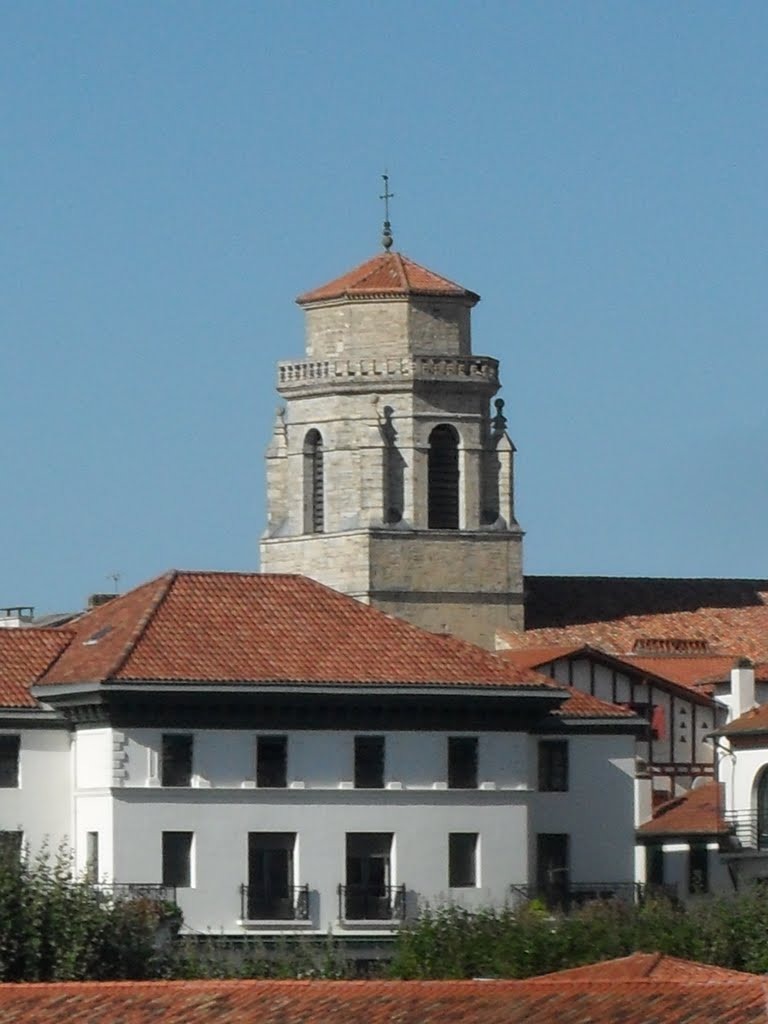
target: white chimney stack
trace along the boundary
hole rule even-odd
[[[747,658],[738,658],[731,671],[731,697],[730,706],[731,712],[729,721],[738,718],[755,706],[755,675],[753,663]]]

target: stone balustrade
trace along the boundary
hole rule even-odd
[[[313,384],[369,383],[373,380],[421,380],[453,378],[464,381],[475,381],[498,385],[498,360],[489,357],[477,356],[464,357],[423,355],[398,358],[365,359],[359,360],[282,361],[278,363],[278,389]]]

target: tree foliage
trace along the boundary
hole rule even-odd
[[[178,925],[178,909],[158,901],[142,899],[113,899],[109,888],[73,880],[71,855],[63,848],[54,855],[45,850],[35,859],[6,855],[0,856],[0,981],[29,981],[127,979],[151,978],[167,974],[170,954],[160,938]]]
[[[553,913],[535,901],[517,908],[485,909],[474,912],[452,905],[425,910],[416,923],[399,934],[389,975],[401,978],[456,978],[489,977],[522,978],[631,954],[636,951],[661,952],[683,958],[758,973],[768,972],[768,888],[756,887],[729,897],[700,897],[685,906],[660,897],[635,905],[616,900],[591,902],[569,913]]]

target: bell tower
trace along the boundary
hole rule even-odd
[[[471,353],[471,311],[480,296],[394,252],[387,218],[383,252],[344,275],[297,298],[306,320],[306,357],[278,363],[278,390],[285,404],[278,410],[267,458],[268,523],[260,545],[263,572],[298,572],[429,630],[447,631],[492,649],[496,628],[522,629],[523,621],[521,550],[523,534],[514,517],[513,445],[507,433],[502,400],[491,403],[499,388],[498,361]]]

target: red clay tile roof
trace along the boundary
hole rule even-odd
[[[5,629],[0,629],[0,708],[23,708],[40,706],[29,691],[30,686],[37,682],[68,645],[71,634],[63,630],[24,628]]]
[[[522,633],[502,632],[499,640],[512,648],[565,646],[581,642],[616,654],[648,656],[648,647],[653,647],[662,656],[682,651],[681,656],[747,656],[758,662],[768,662],[768,604],[756,603],[743,607],[703,607],[696,610],[627,616],[622,618],[584,622],[571,625],[529,629]]]
[[[73,642],[40,682],[47,684],[135,681],[179,681],[209,683],[400,684],[463,686],[520,687],[544,692],[554,687],[550,680],[534,672],[518,669],[483,649],[450,636],[432,634],[354,600],[305,577],[291,575],[172,571],[95,609],[67,627]]]
[[[552,713],[564,718],[636,718],[636,713],[625,707],[605,701],[571,687],[564,687],[570,693],[570,697]]]
[[[748,735],[752,733],[764,733],[768,731],[768,704],[763,704],[750,710],[731,722],[720,731],[722,735]]]
[[[722,816],[723,799],[719,782],[709,782],[695,788],[660,805],[654,813],[653,818],[641,825],[637,831],[639,836],[702,835],[720,835],[731,831]]]
[[[592,1024],[612,1022],[631,1024],[766,1024],[768,983],[756,976],[705,981],[659,979],[652,976],[627,980],[565,980],[552,977],[522,981],[248,981],[96,982],[0,985],[0,1018],[4,1024],[171,1024],[460,1024]]]
[[[754,979],[757,975],[678,958],[657,952],[651,953],[637,952],[627,956],[538,976],[535,980],[557,980],[590,981],[627,980],[652,977],[658,980],[702,982],[736,982]]]
[[[447,279],[432,272],[397,252],[390,252],[376,255],[359,266],[327,284],[299,296],[296,301],[301,305],[318,301],[345,298],[371,298],[381,296],[425,295],[430,296],[459,297],[468,300],[473,304],[480,300],[478,295]]]
[[[655,681],[665,683],[669,689],[686,694],[690,698],[692,690],[698,703],[710,706],[714,685],[713,680],[727,679],[734,659],[730,657],[680,657],[672,658],[640,657],[633,655],[619,655],[590,644],[577,642],[568,645],[498,650],[499,656],[517,666],[523,668],[538,669],[560,659],[575,658],[592,658],[619,669],[653,677]],[[532,633],[513,634],[505,633],[500,638],[502,642],[515,644],[528,638]]]

